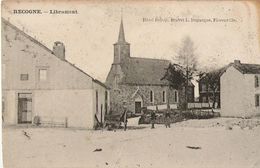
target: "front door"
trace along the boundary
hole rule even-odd
[[[18,95],[18,124],[25,123],[32,123],[32,94],[30,93],[21,93],[19,94]]]
[[[139,101],[135,102],[135,112],[136,114],[140,114],[141,112],[141,103],[142,102]]]

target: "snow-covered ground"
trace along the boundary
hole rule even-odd
[[[166,167],[173,168],[214,168],[260,168],[260,126],[256,126],[252,129],[245,128],[241,130],[239,125],[233,125],[233,130],[226,129],[226,123],[239,123],[239,119],[220,119],[200,120],[191,120],[171,125],[172,127],[167,129],[162,125],[155,125],[156,129],[150,129],[150,125],[143,125],[136,127],[134,119],[129,120],[130,129],[126,131],[121,130],[113,131],[98,131],[57,128],[33,128],[11,127],[3,128],[3,135],[4,165],[11,168],[20,167],[32,168],[43,167],[59,167],[114,168],[162,168]],[[93,152],[97,149],[99,151]]]

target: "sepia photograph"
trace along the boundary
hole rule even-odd
[[[260,2],[256,0],[209,1],[203,0],[172,1],[148,0],[139,1],[129,0],[122,1],[66,0],[44,0],[36,1],[2,0],[1,5],[1,74],[2,148],[2,167],[7,168],[212,168],[260,168]]]

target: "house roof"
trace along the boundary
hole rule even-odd
[[[230,64],[228,65],[227,65],[221,68],[210,71],[205,74],[210,75],[215,75],[219,76],[219,79],[221,75],[225,72],[227,68],[231,66]],[[207,75],[203,75],[199,80],[199,82],[204,82],[204,80],[206,76]]]
[[[238,64],[232,63],[233,67],[240,71],[241,73],[246,74],[260,74],[260,64],[246,64],[242,63]]]
[[[124,74],[124,76],[122,80],[122,83],[132,84],[151,85],[168,85],[168,81],[164,80],[160,80],[164,77],[166,71],[166,67],[167,69],[171,61],[168,60],[156,59],[143,58],[131,57],[130,59],[121,66]]]
[[[100,85],[109,90],[110,88],[106,85],[100,81],[96,79],[93,79],[92,77],[93,82],[94,82]]]
[[[73,64],[69,62],[66,60],[62,60],[58,57],[54,55],[53,51],[34,38],[29,35],[14,25],[10,23],[10,22],[3,18],[1,18],[2,22],[3,23],[9,26],[20,33],[31,41],[44,49],[52,55],[57,58],[64,62],[69,64],[71,66],[76,69],[80,72],[90,77],[95,82],[108,89],[108,87],[103,83],[96,79],[92,77],[84,71],[79,68]]]

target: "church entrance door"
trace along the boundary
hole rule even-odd
[[[141,101],[136,101],[135,104],[135,113],[137,114],[141,114]]]

